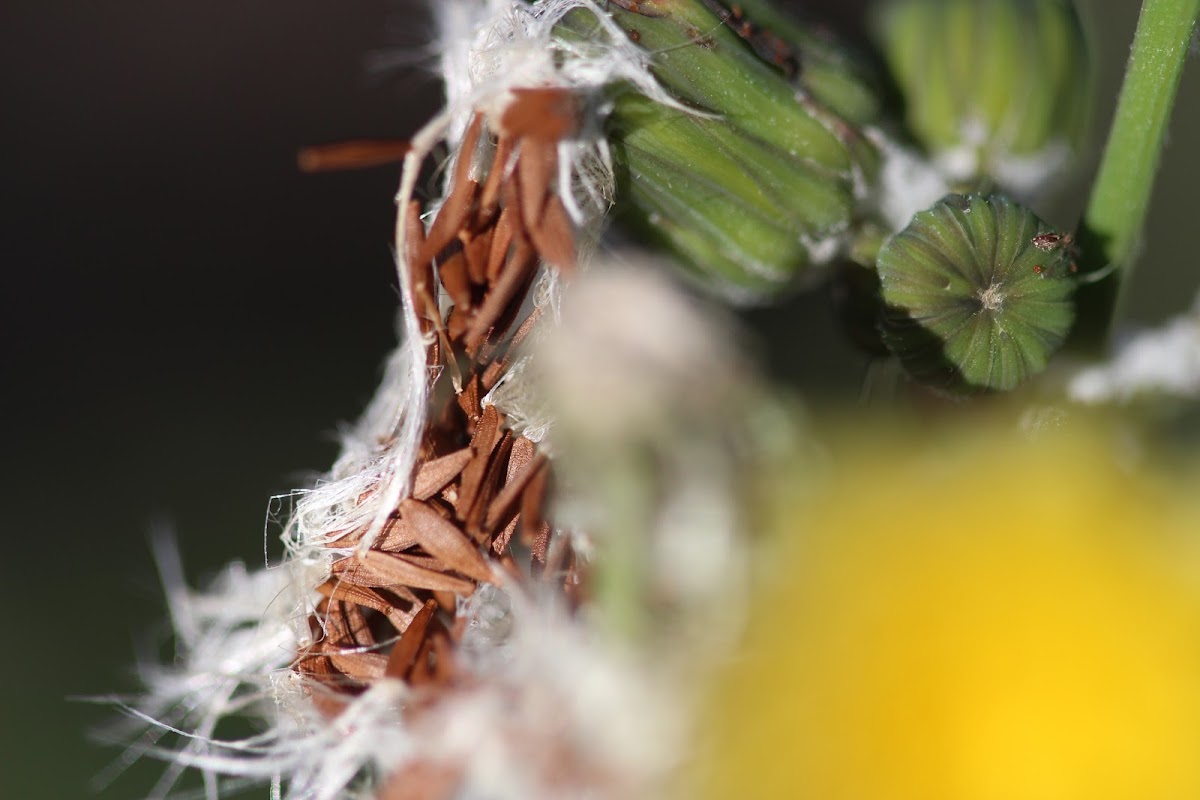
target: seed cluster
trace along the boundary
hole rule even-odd
[[[399,503],[369,550],[360,548],[367,526],[333,534],[327,544],[340,554],[319,590],[323,597],[310,621],[315,643],[299,656],[294,669],[309,679],[314,702],[331,717],[378,678],[397,678],[422,689],[429,700],[468,680],[454,656],[466,622],[456,614],[458,599],[470,596],[481,583],[537,582],[554,585],[571,601],[582,591],[580,565],[566,537],[556,536],[544,513],[551,484],[551,466],[531,440],[508,429],[503,413],[483,399],[507,371],[512,354],[535,325],[537,311],[519,317],[542,264],[568,274],[575,266],[575,239],[571,220],[556,190],[558,141],[574,133],[579,111],[571,94],[557,88],[516,91],[498,120],[477,112],[466,131],[446,197],[427,230],[417,201],[402,210],[407,231],[408,287],[426,344],[426,364],[436,376],[411,494]],[[424,782],[407,775],[406,792]],[[429,782],[444,781],[443,773],[429,770]]]

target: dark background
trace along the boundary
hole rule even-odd
[[[394,342],[395,283],[389,251],[396,169],[302,177],[293,166],[298,146],[354,136],[408,136],[436,106],[439,88],[420,68],[374,69],[379,55],[418,60],[433,28],[415,4],[391,0],[169,0],[3,0],[0,9],[0,244],[5,442],[0,534],[4,540],[5,657],[0,662],[0,793],[7,798],[89,797],[87,783],[116,753],[89,745],[84,734],[111,712],[65,699],[72,695],[132,689],[129,667],[138,648],[161,641],[163,608],[146,541],[154,519],[171,521],[192,578],[205,576],[233,557],[261,564],[267,498],[305,483],[333,460],[337,424],[355,417],[375,386],[381,360]],[[1192,68],[1184,87],[1130,314],[1151,321],[1189,306],[1198,280],[1190,242],[1196,231],[1196,141],[1200,140],[1200,81]],[[862,377],[863,360],[829,343],[826,304],[817,297],[754,318],[787,346],[764,347],[781,373],[804,376],[808,386],[851,385]],[[1135,0],[1091,0],[1101,66],[1099,120],[1106,121],[1136,15]],[[152,770],[140,766],[101,796],[137,797]],[[1078,192],[1063,207],[1068,217],[1082,203]]]

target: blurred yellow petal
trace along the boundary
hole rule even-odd
[[[910,448],[882,448],[845,463],[810,512],[791,517],[784,532],[791,539],[773,587],[758,598],[746,645],[714,689],[714,706],[703,725],[708,737],[692,775],[691,796],[868,800],[1144,800],[1200,798],[1200,559],[1193,539],[1200,537],[1200,508],[1185,506],[1184,489],[1121,472],[1111,452],[1087,439],[1067,437],[1036,445],[995,436],[937,449],[936,457],[905,457]]]

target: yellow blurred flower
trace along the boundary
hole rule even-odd
[[[772,587],[758,597],[745,646],[718,682],[688,796],[868,800],[1146,800],[1200,798],[1200,549],[1200,509],[1184,498],[1184,488],[1121,471],[1112,454],[1093,440],[1067,436],[1037,445],[992,435],[907,458],[905,448],[884,447],[842,464],[814,508],[784,523],[790,541]]]

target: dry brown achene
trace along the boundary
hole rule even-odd
[[[417,201],[402,210],[407,236],[408,287],[427,344],[426,364],[437,371],[411,496],[400,503],[369,550],[335,560],[311,625],[316,642],[296,659],[295,669],[309,679],[313,701],[331,717],[372,682],[386,676],[420,687],[428,703],[468,681],[454,658],[466,621],[455,616],[459,598],[471,595],[480,583],[555,582],[569,597],[576,597],[580,578],[569,542],[557,541],[545,512],[552,482],[550,465],[532,441],[507,429],[503,413],[481,400],[505,373],[511,352],[532,329],[536,312],[517,324],[541,264],[567,272],[575,268],[575,235],[566,208],[556,190],[558,141],[574,133],[579,108],[564,89],[534,89],[515,93],[502,118],[493,123],[476,113],[464,136],[445,199],[427,229]],[[329,546],[341,553],[356,548],[367,526],[330,535]],[[430,786],[445,784],[454,771],[436,765],[412,766]],[[438,294],[448,297],[448,313],[442,314]]]

